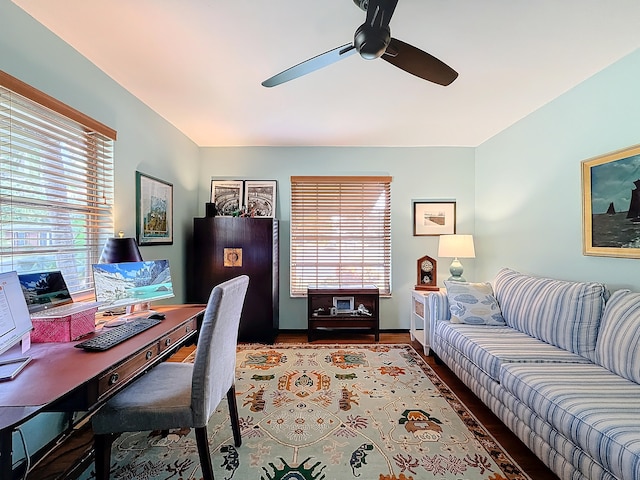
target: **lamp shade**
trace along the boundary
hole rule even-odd
[[[446,258],[475,258],[475,252],[473,240],[473,235],[465,235],[453,234],[451,235],[441,235],[439,238],[438,256]]]
[[[135,238],[109,238],[104,246],[100,260],[100,263],[109,263],[132,262],[143,261],[142,257]]]

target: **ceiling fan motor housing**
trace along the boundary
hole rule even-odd
[[[357,6],[364,11],[367,11],[369,0],[353,0],[356,5]]]
[[[363,58],[370,60],[378,58],[384,54],[391,40],[391,35],[389,27],[381,27],[377,26],[373,27],[366,23],[358,27],[354,35],[354,45],[356,49]]]

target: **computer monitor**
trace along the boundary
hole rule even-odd
[[[30,357],[18,358],[6,358],[2,354],[21,341],[23,337],[32,330],[32,323],[25,299],[18,278],[17,272],[13,271],[5,273],[0,273],[0,381],[9,380],[19,373],[29,361]]]
[[[98,310],[103,311],[111,311],[126,308],[126,313],[131,313],[140,310],[149,310],[149,302],[173,297],[174,293],[168,260],[154,260],[152,261],[92,264],[96,300],[102,303]]]
[[[51,271],[22,274],[18,275],[24,296],[30,313],[36,313],[50,308],[73,303],[72,297],[62,274],[60,271]]]
[[[13,271],[12,272],[0,273],[0,354],[3,353],[21,340],[23,336],[32,330],[32,323],[25,299],[18,279],[17,272]]]

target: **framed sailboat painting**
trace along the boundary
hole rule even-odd
[[[640,145],[628,148],[589,159],[582,162],[583,231],[583,255],[634,258],[640,258]]]

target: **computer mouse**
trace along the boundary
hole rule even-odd
[[[147,318],[152,319],[158,319],[160,320],[165,319],[165,314],[161,313],[157,312],[159,313],[155,313],[148,316]]]

